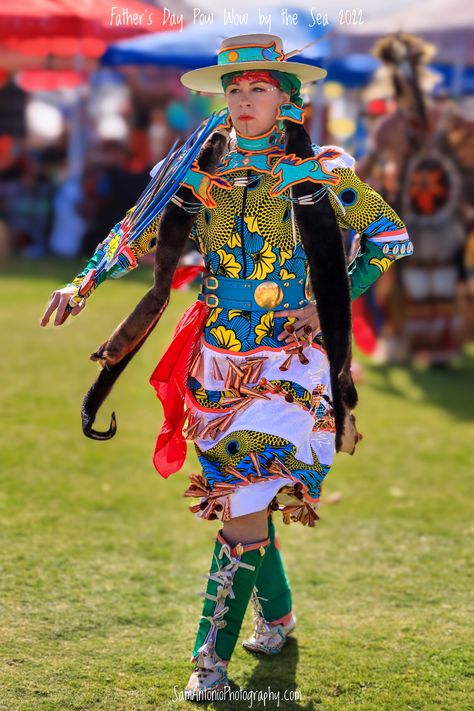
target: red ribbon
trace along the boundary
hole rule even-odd
[[[366,300],[362,298],[358,298],[352,302],[352,317],[354,338],[357,346],[364,354],[370,355],[375,351],[377,344],[377,340],[372,317],[368,308]]]
[[[184,285],[189,283],[193,281],[200,273],[206,269],[206,266],[194,265],[183,265],[177,267],[174,274],[171,285],[171,288],[177,289]]]
[[[187,379],[190,360],[196,345],[203,331],[210,309],[202,302],[198,300],[186,310],[177,325],[170,345],[156,367],[150,379],[164,410],[164,422],[159,433],[156,444],[153,459],[154,466],[162,477],[167,478],[182,467],[186,458],[187,444],[182,432],[185,417],[184,406]]]

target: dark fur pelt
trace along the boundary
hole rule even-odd
[[[92,439],[103,440],[109,439],[115,435],[117,427],[115,413],[112,412],[109,430],[101,432],[93,429],[93,425],[96,415],[102,404],[108,396],[115,382],[133,357],[145,342],[148,335],[152,329],[150,329],[146,335],[133,350],[128,353],[121,361],[113,366],[105,365],[84,398],[81,410],[81,415],[83,430],[84,434]],[[168,298],[163,307],[163,311],[169,301]]]
[[[294,209],[303,244],[309,263],[310,277],[329,362],[334,414],[336,427],[336,450],[353,453],[357,440],[354,417],[350,413],[357,403],[357,394],[350,371],[351,361],[352,333],[350,288],[343,242],[336,218],[327,194],[312,206],[294,204]],[[303,159],[314,155],[309,136],[303,126],[286,121],[286,154],[292,153]],[[318,187],[308,181],[293,186],[293,194],[296,198],[313,192]]]
[[[143,344],[158,322],[169,301],[172,279],[189,234],[197,215],[187,212],[175,204],[170,202],[163,211],[159,224],[155,258],[153,287],[147,292],[132,312],[117,328],[112,335],[96,352],[91,355],[91,359],[101,361],[105,367],[84,398],[81,413],[84,434],[94,439],[107,439],[113,436],[116,430],[115,418],[113,414],[109,430],[101,433],[92,428],[98,410],[110,392],[114,384],[128,363]],[[201,170],[213,173],[227,146],[228,137],[216,131],[203,146],[197,160]],[[189,203],[200,203],[188,188],[180,187],[176,195]]]

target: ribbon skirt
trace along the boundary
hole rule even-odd
[[[331,465],[334,454],[334,422],[332,414],[328,359],[322,346],[309,342],[301,351],[286,343],[277,348],[261,347],[245,352],[219,348],[204,341],[204,328],[209,309],[198,300],[185,313],[177,326],[170,346],[156,367],[151,379],[164,408],[165,420],[158,437],[154,457],[154,465],[164,478],[183,467],[186,454],[186,440],[192,441],[202,468],[201,473],[190,475],[191,483],[184,495],[201,499],[189,509],[201,518],[224,520],[260,510],[268,506],[282,511],[284,522],[296,521],[313,526],[322,483]]]

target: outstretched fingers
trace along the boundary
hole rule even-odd
[[[56,311],[54,325],[57,326],[65,322],[70,314],[77,315],[84,307],[87,300],[83,299],[78,304],[72,307],[70,305],[70,298],[76,293],[74,289],[69,288],[65,288],[54,291],[51,296],[46,308],[40,321],[40,325],[44,328],[48,324],[52,315]]]

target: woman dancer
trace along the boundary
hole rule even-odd
[[[122,239],[123,248],[110,273],[135,267],[137,258],[155,247],[155,284],[130,315],[93,356],[106,366],[86,398],[83,415],[85,431],[92,436],[109,436],[115,431],[102,435],[90,429],[96,412],[115,379],[157,323],[168,302],[171,281],[187,237],[191,236],[206,262],[201,294],[179,322],[170,345],[151,378],[165,411],[165,422],[157,441],[153,464],[164,478],[182,467],[187,439],[193,441],[203,472],[193,475],[185,495],[200,498],[190,509],[200,518],[223,521],[215,541],[201,615],[192,657],[194,668],[186,688],[189,698],[199,698],[228,686],[227,669],[250,599],[254,609],[255,627],[252,636],[242,643],[247,650],[267,654],[279,653],[296,621],[288,579],[284,571],[272,514],[281,510],[284,521],[314,526],[322,482],[330,468],[335,451],[353,452],[359,438],[351,412],[358,398],[350,374],[351,340],[350,302],[364,292],[395,260],[413,251],[403,223],[382,198],[353,173],[354,160],[339,148],[313,146],[303,126],[301,84],[324,78],[325,70],[298,62],[288,62],[280,38],[273,35],[244,35],[225,39],[219,51],[217,65],[188,72],[181,78],[184,85],[197,91],[224,93],[227,108],[166,207],[133,242]],[[98,248],[85,269],[67,286],[53,293],[42,322],[43,326],[56,310],[56,326],[81,310],[95,287],[110,274],[98,268],[119,233],[115,230]],[[361,249],[347,268],[339,226],[355,228],[361,236]]]

